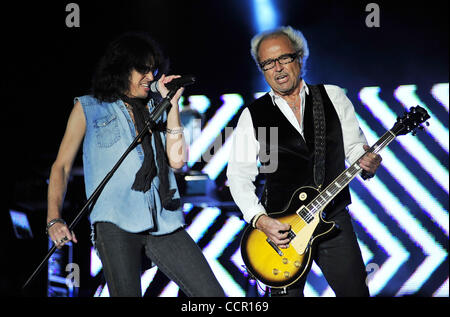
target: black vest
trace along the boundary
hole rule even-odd
[[[261,163],[260,173],[265,173],[266,179],[265,189],[262,194],[261,201],[268,212],[281,211],[286,207],[294,191],[303,186],[311,186],[315,187],[313,174],[314,160],[314,131],[311,93],[305,95],[304,128],[305,140],[272,101],[270,95],[266,94],[248,106],[252,119],[260,149],[259,155]],[[318,85],[322,97],[325,115],[326,129],[326,147],[325,176],[322,190],[337,177],[345,168],[345,157],[341,125],[334,107],[327,94],[323,85]],[[334,199],[330,206],[334,209],[342,209],[351,202],[349,190],[347,185]],[[272,134],[277,130],[277,138]]]

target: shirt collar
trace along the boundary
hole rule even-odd
[[[308,96],[309,94],[309,88],[304,80],[302,78],[300,85],[301,85],[300,96],[304,95],[306,93]],[[271,97],[274,105],[276,104],[276,100],[280,98],[283,98],[278,95],[274,93],[273,89],[272,88],[269,92],[269,94]]]

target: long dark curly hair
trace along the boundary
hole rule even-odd
[[[117,100],[128,91],[131,71],[134,69],[141,73],[145,73],[149,71],[157,72],[155,79],[158,79],[160,75],[167,72],[169,65],[169,60],[163,56],[162,51],[159,46],[147,33],[141,32],[130,32],[121,35],[109,44],[104,54],[101,58],[94,73],[92,81],[91,92],[94,97],[103,102],[113,102]]]

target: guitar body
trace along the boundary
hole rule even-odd
[[[319,193],[315,188],[306,186],[298,189],[294,192],[286,209],[281,212],[269,213],[269,216],[276,219],[281,222],[290,224],[293,239],[292,239],[288,248],[284,249],[278,249],[267,237],[263,232],[250,226],[245,229],[241,243],[241,252],[243,260],[249,273],[263,283],[270,287],[277,288],[281,288],[289,286],[297,281],[308,272],[309,265],[312,260],[312,256],[315,244],[321,239],[331,235],[337,231],[337,225],[333,222],[328,222],[323,219],[321,210],[309,223],[298,214],[310,201],[316,197]]]
[[[275,218],[281,222],[288,223],[291,227],[289,234],[291,240],[288,249],[280,249],[261,231],[248,226],[244,232],[241,243],[241,254],[248,271],[254,277],[268,286],[275,288],[281,288],[289,286],[297,281],[308,272],[312,260],[312,256],[316,243],[321,239],[330,236],[337,231],[337,224],[325,221],[323,211],[336,195],[349,184],[352,179],[362,171],[357,160],[319,193],[315,188],[306,186],[296,190],[292,196],[286,209],[280,212],[268,214],[269,216]],[[417,129],[423,129],[422,123],[426,122],[430,117],[426,110],[418,105],[412,108],[402,116],[398,118],[392,129],[386,132],[367,152],[378,153],[398,136],[410,133],[414,135]]]

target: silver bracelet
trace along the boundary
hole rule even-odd
[[[48,235],[48,231],[54,224],[59,223],[66,224],[66,222],[61,218],[55,218],[48,222],[46,228],[46,232],[45,230],[46,235]]]
[[[179,134],[183,133],[184,127],[179,127],[174,129],[166,128],[166,132],[170,134]]]

